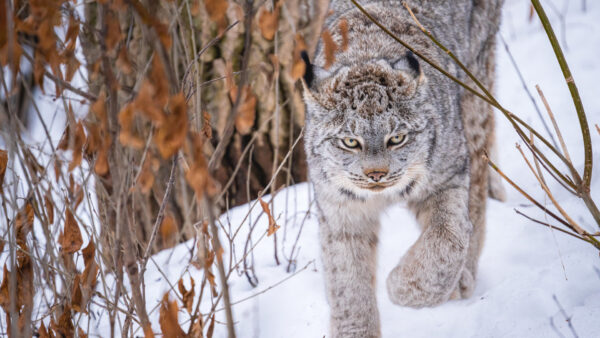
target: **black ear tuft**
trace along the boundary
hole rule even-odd
[[[305,81],[308,88],[310,88],[314,79],[314,71],[313,66],[310,62],[307,52],[303,50],[300,54],[303,61],[304,61],[305,65],[305,71],[303,76],[304,80]]]
[[[406,58],[408,62],[409,67],[417,74],[420,74],[421,72],[419,60],[416,57],[412,51],[408,51],[406,55]]]

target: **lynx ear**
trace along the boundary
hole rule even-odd
[[[307,88],[309,88],[312,86],[314,78],[314,70],[307,53],[304,49],[300,54],[303,61],[304,61],[305,67],[305,71],[303,76],[304,82]]]
[[[301,51],[300,55],[302,59],[305,64],[305,72],[303,76],[304,83],[305,89],[314,90],[315,88],[321,80],[326,78],[330,76],[332,73],[318,66],[311,63],[308,55],[306,51]]]
[[[392,65],[393,69],[401,71],[407,74],[411,78],[417,80],[417,84],[421,84],[425,78],[419,61],[412,51],[408,51],[405,55],[395,61],[394,61]]]

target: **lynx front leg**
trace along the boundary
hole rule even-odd
[[[393,302],[399,305],[415,307],[433,306],[448,300],[455,289],[464,269],[472,226],[468,216],[468,192],[466,187],[450,189],[434,194],[426,200],[410,206],[415,210],[417,217],[423,228],[422,234],[401,260],[398,266],[393,269],[387,280],[387,287],[390,298]]]
[[[354,213],[348,208],[337,207],[337,212],[333,213],[326,208],[320,219],[320,226],[321,254],[325,273],[327,294],[330,307],[330,317],[331,337],[336,338],[364,337],[369,338],[380,337],[379,315],[376,301],[375,288],[376,251],[378,226],[377,221]]]

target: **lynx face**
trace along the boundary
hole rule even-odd
[[[365,64],[331,70],[334,74],[319,83],[305,95],[308,110],[309,156],[319,160],[321,179],[326,179],[344,194],[363,198],[373,194],[409,194],[412,189],[426,173],[425,166],[428,161],[433,129],[428,123],[434,107],[421,99],[425,94],[424,78],[414,56],[408,55],[394,62],[376,60]],[[319,133],[310,133],[316,129]]]

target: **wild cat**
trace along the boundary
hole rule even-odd
[[[316,50],[314,65],[309,64],[304,95],[307,110],[305,142],[310,179],[314,185],[319,217],[322,255],[330,313],[331,336],[336,337],[380,337],[380,328],[375,289],[376,255],[380,212],[394,202],[406,201],[422,228],[422,234],[387,277],[387,288],[390,299],[396,304],[413,307],[435,306],[451,299],[469,297],[473,291],[484,234],[486,197],[488,192],[488,168],[482,156],[493,144],[494,121],[491,107],[449,79],[392,39],[347,0],[333,0],[325,26],[339,47],[345,38],[339,26],[343,20],[347,26],[348,49],[336,53],[334,63],[325,69],[325,49],[322,42]],[[493,88],[495,35],[498,30],[502,0],[412,0],[406,2],[421,23],[462,61],[487,88]],[[467,78],[442,50],[438,49],[420,30],[400,0],[363,1],[362,5],[367,11],[395,34],[425,56],[463,81]]]

